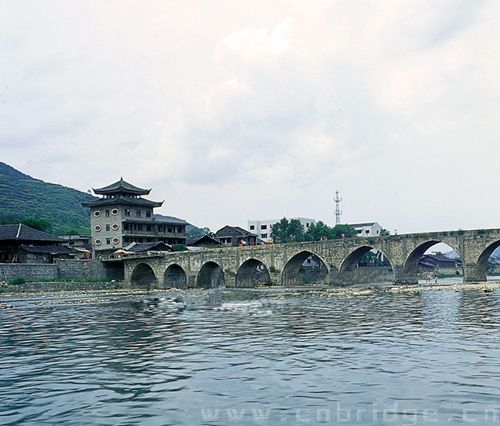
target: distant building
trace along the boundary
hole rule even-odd
[[[454,274],[458,271],[460,274],[462,267],[462,261],[457,258],[451,258],[441,253],[437,252],[436,253],[428,254],[424,255],[419,261],[418,268],[420,272],[429,272],[452,273]]]
[[[282,219],[272,219],[270,220],[248,220],[248,230],[256,234],[258,238],[259,238],[265,242],[273,242],[271,234],[272,232],[272,226],[280,221]],[[300,221],[303,226],[305,231],[307,231],[311,225],[316,223],[316,220],[308,218],[296,217],[290,219],[295,219]]]
[[[9,225],[0,225],[0,262],[5,263],[52,263],[55,258],[70,258],[72,251],[66,247],[62,247],[63,240],[55,236],[32,228],[23,224],[11,224]]]
[[[103,196],[100,200],[81,203],[85,207],[90,207],[91,225],[91,239],[93,251],[97,254],[109,254],[132,243],[143,243],[162,242],[168,245],[185,244],[186,239],[185,230],[187,222],[179,220],[160,221],[155,219],[153,212],[154,208],[162,206],[163,202],[156,202],[141,197],[149,194],[151,190],[139,188],[121,179],[118,181],[105,187],[93,190],[95,194]]]
[[[378,223],[374,222],[370,222],[368,223],[361,223],[349,224],[349,226],[353,227],[357,232],[356,236],[361,237],[376,237],[381,235],[382,227]]]
[[[217,247],[221,245],[220,241],[215,238],[210,236],[211,235],[203,235],[196,237],[192,238],[188,238],[186,244],[188,247],[205,248],[210,248]]]
[[[158,242],[140,243],[132,243],[124,249],[128,252],[135,253],[160,252],[168,252],[172,251],[172,247],[162,242]]]
[[[215,234],[216,239],[224,246],[256,245],[258,236],[240,227],[227,225],[217,231]]]
[[[19,263],[53,263],[57,259],[73,259],[76,257],[76,253],[71,249],[65,246],[59,245],[45,245],[41,246],[33,245],[21,245],[19,253]]]
[[[63,240],[63,245],[72,248],[78,247],[89,248],[91,247],[90,242],[90,236],[72,235],[66,235],[57,237]]]

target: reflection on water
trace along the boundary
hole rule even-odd
[[[186,310],[178,309],[165,293],[147,295],[14,299],[6,301],[12,308],[0,310],[1,424],[146,424],[150,425],[245,424],[407,424],[500,423],[500,293],[429,291],[416,295],[383,293],[365,297],[329,297],[297,292],[287,295],[277,290],[248,291],[210,290],[185,292]]]

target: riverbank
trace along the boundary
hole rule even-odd
[[[469,291],[492,292],[500,288],[500,280],[490,282],[466,283],[431,284],[397,285],[393,284],[377,285],[362,287],[338,287],[316,286],[293,287],[289,288],[279,287],[237,288],[221,288],[220,291],[225,292],[265,294],[269,292],[291,297],[306,294],[322,297],[346,297],[367,296],[385,293],[399,293],[416,294],[426,291]],[[80,281],[76,282],[34,282],[17,285],[5,283],[0,283],[0,298],[23,297],[46,297],[90,295],[118,295],[172,292],[181,294],[199,291],[209,294],[213,289],[208,291],[200,289],[153,289],[149,290],[141,289],[132,289],[120,281],[100,282],[91,282]]]

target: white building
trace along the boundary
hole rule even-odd
[[[365,223],[349,224],[349,226],[353,227],[357,232],[356,236],[361,237],[373,237],[380,236],[380,234],[383,228],[377,223],[376,222],[373,222],[369,223]]]
[[[258,236],[258,238],[266,242],[273,242],[271,235],[272,230],[272,226],[280,221],[282,219],[273,219],[271,220],[248,220],[248,230]],[[290,218],[295,219],[300,221],[303,226],[306,232],[312,224],[316,223],[316,219],[304,218],[300,217]]]

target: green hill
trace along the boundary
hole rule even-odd
[[[50,225],[47,231],[59,235],[70,233],[89,234],[89,211],[81,206],[80,202],[94,199],[92,195],[56,184],[47,183],[41,180],[33,178],[0,161],[0,223],[14,223],[23,221],[27,219],[37,219],[47,221]]]

